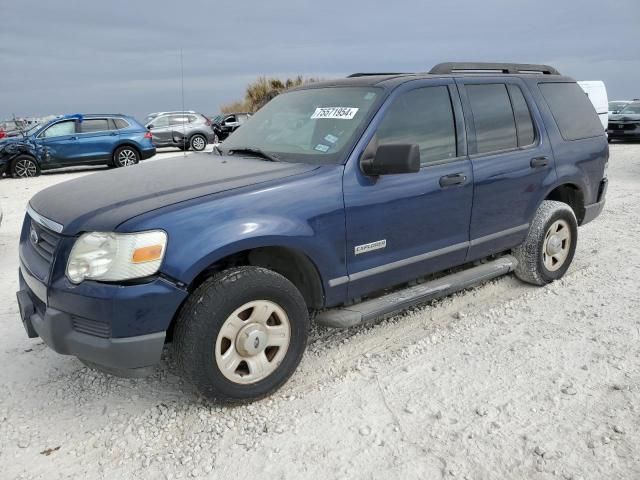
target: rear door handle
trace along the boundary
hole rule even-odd
[[[461,173],[456,173],[458,174],[453,174],[442,176],[439,181],[440,188],[446,188],[452,186],[464,184],[467,178],[466,176]]]
[[[530,164],[531,167],[534,168],[544,167],[548,165],[549,161],[548,157],[544,156],[540,156],[542,157],[536,157],[531,159]]]

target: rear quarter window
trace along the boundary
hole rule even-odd
[[[563,138],[569,141],[604,135],[604,130],[590,100],[577,83],[540,83],[539,87],[548,105]]]
[[[113,120],[117,129],[124,129],[128,127],[129,126],[128,122],[122,119],[118,118],[117,118]]]

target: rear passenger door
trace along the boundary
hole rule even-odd
[[[514,247],[524,239],[531,220],[546,192],[546,188],[554,182],[556,177],[552,150],[538,110],[524,82],[517,78],[476,78],[457,79],[461,94],[468,129],[469,155],[472,163],[474,182],[474,194],[470,230],[470,246],[467,260],[473,260]]]
[[[377,177],[365,176],[359,168],[360,152],[348,162],[343,183],[347,230],[347,256],[349,296],[353,298],[463,263],[467,253],[473,189],[471,166],[465,151],[461,106],[453,80],[425,81],[409,82],[396,90],[375,117],[368,138],[364,137],[370,148],[388,143],[419,144],[422,168],[416,173],[384,175]]]
[[[98,162],[105,161],[110,159],[118,139],[118,134],[109,118],[86,118],[79,124],[78,143],[78,151],[77,160],[83,162]]]

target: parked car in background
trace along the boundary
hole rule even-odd
[[[148,115],[145,121],[145,125],[151,133],[153,142],[156,147],[175,147],[185,150],[203,151],[209,143],[213,143],[215,136],[211,121],[205,116],[199,113],[192,111],[180,111],[176,112],[162,112]]]
[[[221,116],[217,116],[217,121],[214,121],[213,128],[218,140],[223,141],[232,133],[245,123],[251,116],[251,114],[246,112],[241,112],[237,113],[231,113]]]
[[[630,103],[632,102],[628,100],[619,100],[617,101],[610,101],[608,104],[608,114],[610,115],[614,114],[618,114],[624,107]]]
[[[576,252],[579,227],[598,217],[605,203],[609,151],[605,133],[592,106],[576,82],[545,65],[474,64],[439,64],[428,74],[360,74],[351,78],[313,83],[279,94],[222,144],[217,157],[193,156],[182,162],[156,162],[143,168],[85,176],[41,191],[30,199],[19,244],[19,310],[28,337],[38,337],[58,353],[73,355],[110,373],[142,373],[160,360],[166,341],[172,341],[178,368],[210,399],[235,402],[259,399],[284,384],[297,367],[306,348],[312,310],[316,322],[326,326],[347,327],[362,324],[513,271],[521,280],[541,286],[563,278]]]
[[[609,116],[608,130],[607,131],[609,140],[640,140],[640,101],[635,101],[627,104],[624,108],[620,110],[618,114],[613,114]]]
[[[21,131],[28,129],[29,125],[25,121],[17,120],[8,120],[6,121],[0,122],[0,139],[8,137],[12,137],[20,135]]]
[[[599,118],[604,130],[607,131],[608,121],[608,97],[606,87],[603,81],[577,81],[578,84],[589,98]]]
[[[14,177],[32,177],[37,175],[43,170],[81,165],[107,165],[115,167],[130,166],[155,155],[156,150],[151,141],[151,133],[132,117],[118,114],[88,115],[75,114],[61,116],[43,124],[38,124],[23,132],[18,136],[0,141],[0,175],[6,173]]]

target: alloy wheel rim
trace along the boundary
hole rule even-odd
[[[201,137],[195,137],[192,141],[192,146],[195,150],[200,151],[204,149],[206,145],[204,139]]]
[[[118,156],[118,159],[121,166],[130,166],[135,164],[136,162],[136,156],[134,151],[127,149],[121,151]]]
[[[568,223],[564,220],[556,220],[549,228],[545,235],[542,252],[543,259],[543,263],[546,269],[550,271],[556,271],[564,265],[569,254],[571,243],[571,231]]]
[[[34,177],[37,172],[37,168],[34,162],[28,159],[19,160],[16,164],[15,169],[16,175],[19,177]]]
[[[258,300],[244,304],[233,312],[224,322],[217,337],[215,348],[215,361],[221,373],[230,381],[240,384],[249,384],[259,382],[273,373],[278,367],[286,355],[289,347],[291,336],[291,327],[289,319],[286,313],[280,306],[273,302],[265,300]]]

